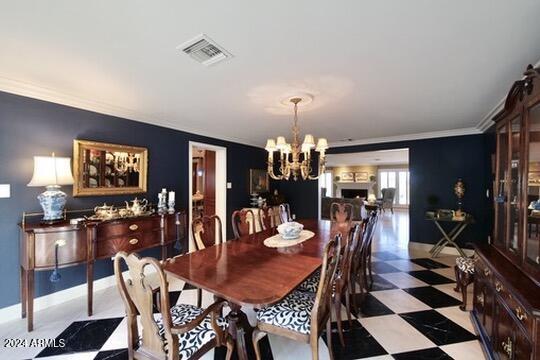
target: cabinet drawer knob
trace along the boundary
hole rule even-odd
[[[477,302],[483,306],[484,304],[484,296],[483,294],[479,294],[478,296],[477,294],[476,300],[477,298]]]
[[[500,291],[504,288],[503,287],[501,283],[497,281],[495,284],[495,290],[498,292],[502,292]]]
[[[129,226],[129,229],[133,231],[137,230],[138,229],[138,225],[137,224],[133,224]]]
[[[133,245],[137,244],[139,241],[137,238],[133,238],[129,240],[129,243]]]
[[[489,268],[485,268],[484,270],[484,274],[485,276],[489,276],[491,273],[490,269]]]
[[[526,320],[527,318],[527,317],[523,310],[519,305],[515,310],[516,314],[516,317],[521,321]]]
[[[509,358],[512,358],[513,349],[513,345],[512,341],[510,337],[508,337],[506,342],[503,341],[502,344],[502,348]]]

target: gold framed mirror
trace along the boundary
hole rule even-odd
[[[143,193],[147,192],[147,176],[148,152],[147,148],[82,140],[74,140],[73,147],[73,165],[74,175],[73,196],[89,196],[112,195]]]

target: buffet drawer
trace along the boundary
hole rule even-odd
[[[161,242],[159,229],[154,231],[149,231],[142,233],[136,233],[124,236],[119,236],[100,239],[96,243],[96,258],[100,258],[113,257],[117,252],[124,251],[129,253],[150,247],[159,245]]]
[[[139,219],[134,219],[131,221],[128,219],[123,219],[119,221],[108,222],[100,224],[97,229],[97,238],[100,239],[121,236],[130,236],[130,234],[140,233],[147,232],[154,230],[160,229],[160,217],[155,218]]]
[[[58,245],[58,262],[59,266],[87,261],[87,242],[85,230],[78,229],[76,230],[57,232],[35,233],[33,257],[34,255],[34,268],[49,268],[55,266],[55,249],[57,243]]]

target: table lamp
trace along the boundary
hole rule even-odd
[[[27,186],[32,187],[37,187],[46,186],[46,191],[37,196],[44,213],[42,223],[54,223],[63,219],[63,212],[66,202],[66,194],[60,190],[61,185],[70,185],[74,183],[70,165],[71,159],[68,157],[55,157],[54,152],[51,156],[34,156],[34,164],[33,177]]]
[[[368,195],[367,201],[372,204],[376,202],[376,198],[375,194],[372,193]]]

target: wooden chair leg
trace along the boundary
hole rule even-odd
[[[349,285],[347,285],[347,287],[345,289],[346,305],[347,315],[349,326],[353,327],[352,326],[352,319],[351,321],[352,316],[351,311],[351,307],[350,300],[351,294],[349,290]]]
[[[460,282],[461,275],[460,277],[460,271],[457,265],[455,265],[454,268],[456,280],[456,286],[454,289],[455,292],[460,292],[461,289],[460,284],[461,280]]]
[[[467,301],[467,291],[468,285],[471,283],[469,274],[462,274],[460,284],[461,291],[462,295],[463,303],[460,307],[461,311],[466,311]]]
[[[312,353],[312,359],[314,360],[318,360],[319,358],[318,346],[319,338],[317,337],[312,341],[311,340],[310,345]],[[328,321],[330,322],[331,320],[329,319]],[[256,359],[259,360],[259,359],[260,358]]]
[[[231,360],[234,348],[234,343],[233,339],[229,336],[227,336],[226,344],[227,350],[226,356],[226,360]]]
[[[336,317],[337,325],[338,332],[341,345],[345,348],[345,345],[342,326],[341,315],[341,297],[336,296],[334,300],[334,305]]]
[[[202,306],[202,291],[199,287],[197,290],[197,307],[201,308]]]
[[[333,359],[333,352],[332,339],[331,322],[331,318],[329,318],[326,324],[327,341],[327,345],[329,353],[330,359]]]
[[[260,329],[255,328],[253,331],[252,335],[252,339],[256,357],[257,360],[261,360],[261,356],[260,349],[258,344],[261,339],[265,336],[266,336],[266,333],[259,330]]]

